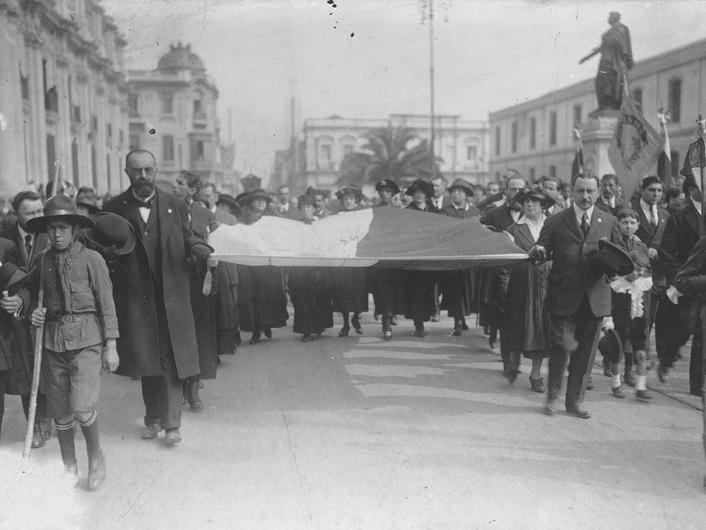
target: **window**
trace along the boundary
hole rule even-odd
[[[477,155],[478,147],[474,145],[469,145],[471,146],[466,146],[466,157],[467,161],[476,161],[477,159]]]
[[[29,101],[29,76],[23,76],[21,71],[20,70],[20,75],[21,93],[22,99],[26,101]]]
[[[162,114],[173,114],[173,103],[174,95],[171,93],[162,93]]]
[[[537,118],[534,117],[530,118],[529,126],[530,130],[529,132],[530,136],[529,141],[529,145],[530,149],[534,150],[536,147],[536,119]]]
[[[331,145],[329,144],[323,144],[321,145],[320,146],[320,151],[319,155],[320,160],[325,161],[330,161],[332,157],[332,152]]]
[[[54,176],[56,157],[56,151],[55,136],[51,134],[47,134],[46,137],[47,166],[48,172],[47,174],[51,180]]]
[[[135,134],[131,134],[129,137],[129,144],[130,142],[129,149],[130,151],[141,148],[140,147],[140,139],[139,135]]]
[[[136,94],[129,94],[128,98],[129,114],[130,117],[135,117],[139,116],[138,95]]]
[[[198,161],[203,161],[205,158],[205,142],[202,140],[198,140],[196,143],[195,155],[195,159]]]
[[[74,105],[72,111],[72,118],[74,123],[79,124],[81,123],[81,107],[78,105]]]
[[[578,127],[581,125],[582,119],[582,106],[579,104],[573,106],[573,123],[574,127]]]
[[[163,160],[165,161],[174,162],[174,140],[172,135],[163,135],[162,138],[162,144]]]
[[[96,154],[96,150],[95,145],[91,145],[91,161],[92,181],[92,185],[94,189],[98,187],[97,159]],[[73,183],[78,185],[78,182]]]
[[[96,115],[92,115],[91,120],[91,130],[95,133],[97,133],[98,129],[98,119]]]
[[[351,144],[343,144],[342,149],[343,155],[345,156],[353,152],[354,148],[355,147]]]
[[[552,179],[556,179],[556,166],[552,165],[549,168],[549,178]]]
[[[107,125],[106,123],[106,138],[111,141],[113,132],[112,129],[112,125],[108,123]]]
[[[111,164],[110,155],[106,153],[106,167],[107,187],[109,189],[111,189],[111,168],[110,170]]]
[[[551,146],[555,146],[557,141],[557,115],[556,111],[551,111],[549,115],[549,142]]]
[[[78,182],[79,176],[78,144],[76,139],[74,138],[71,144],[72,171],[73,182]]]
[[[668,91],[669,107],[672,122],[677,123],[680,121],[681,100],[682,83],[681,79],[676,78],[669,81]]]
[[[642,106],[642,99],[643,93],[642,88],[634,88],[632,91],[632,98],[636,107],[640,110],[641,110]]]
[[[511,127],[511,152],[516,154],[517,150],[517,136],[518,132],[517,127],[517,122],[512,122]]]
[[[500,127],[496,125],[495,132],[495,153],[498,157],[500,154],[500,148],[501,134]]]

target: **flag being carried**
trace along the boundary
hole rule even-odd
[[[706,156],[704,140],[706,133],[706,121],[699,115],[697,122],[698,139],[689,145],[683,166],[680,172],[685,177],[692,177],[700,190],[702,187],[702,178],[706,164]]]
[[[662,150],[664,140],[660,135],[645,119],[641,113],[636,107],[630,96],[627,93],[623,95],[620,114],[613,139],[610,145],[608,153],[609,159],[626,192],[630,194],[637,188],[645,175],[656,162]]]

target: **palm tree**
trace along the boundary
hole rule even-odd
[[[387,127],[377,128],[362,135],[368,142],[362,146],[363,152],[353,152],[346,155],[340,165],[338,182],[341,186],[354,184],[362,186],[368,184],[373,184],[384,178],[389,178],[398,182],[431,176],[439,173],[438,164],[438,157],[434,162],[434,171],[432,171],[432,159],[427,140],[420,138],[413,129],[401,126],[395,127],[388,125]],[[419,140],[415,145],[409,146],[414,140]]]

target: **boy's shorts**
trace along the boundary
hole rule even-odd
[[[99,344],[83,349],[64,352],[56,352],[45,349],[42,365],[42,375],[46,388],[47,410],[50,417],[54,419],[73,417],[75,412],[91,412],[97,404],[100,390],[100,372],[102,365],[102,348]]]

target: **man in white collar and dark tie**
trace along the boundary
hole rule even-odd
[[[612,215],[616,214],[618,209],[622,206],[619,202],[617,197],[618,191],[618,179],[616,175],[612,174],[604,174],[601,179],[600,192],[600,196],[595,202],[595,206],[604,211]]]

